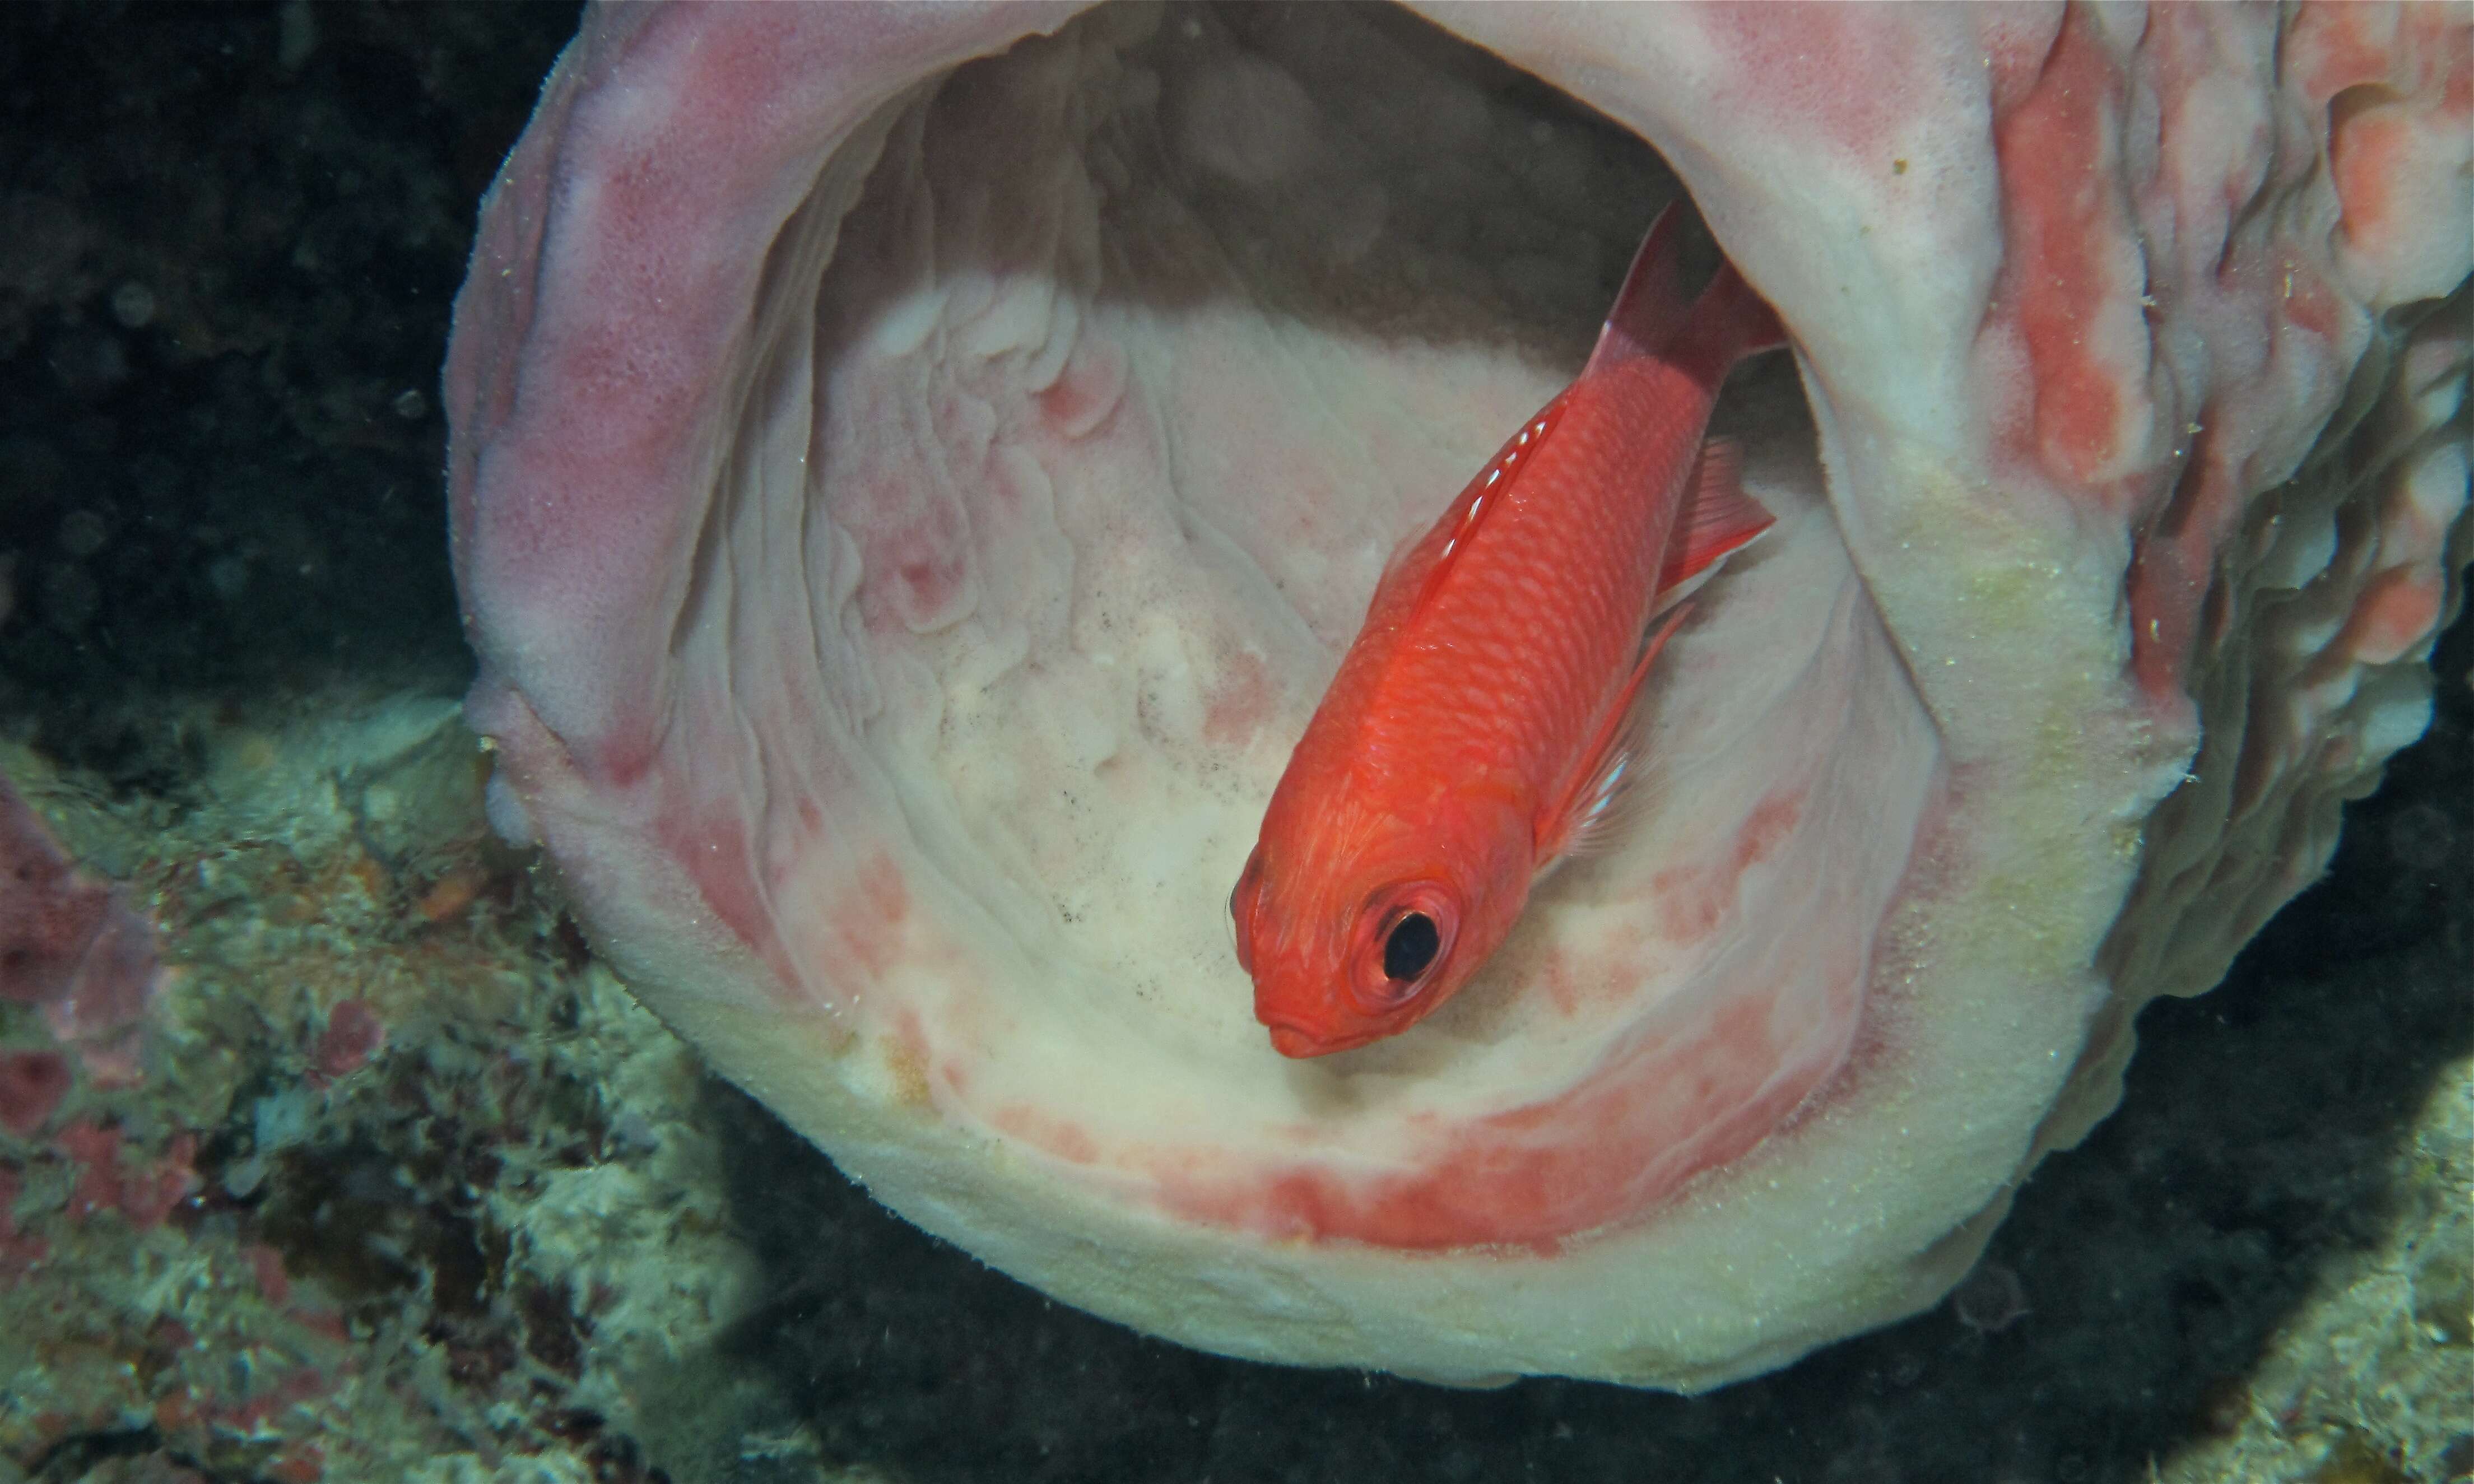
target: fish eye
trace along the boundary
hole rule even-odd
[[[1402,915],[1392,924],[1384,942],[1383,966],[1386,978],[1395,982],[1417,979],[1431,965],[1441,947],[1440,933],[1433,919],[1425,913],[1413,911]]]
[[[1362,1012],[1387,1016],[1414,1004],[1435,984],[1436,968],[1451,948],[1459,914],[1457,904],[1447,888],[1435,882],[1412,882],[1379,889],[1363,906],[1347,976],[1348,990]]]

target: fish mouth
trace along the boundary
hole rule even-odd
[[[1340,1036],[1327,1036],[1292,1023],[1267,1019],[1261,1022],[1267,1030],[1272,1046],[1281,1057],[1296,1059],[1312,1059],[1360,1048],[1381,1038],[1384,1034],[1378,1031]]]
[[[1154,1331],[1243,1354],[1481,1376],[1528,1368],[1704,1387],[1927,1303],[1970,1264],[2028,1165],[2110,1107],[2140,1001],[2202,986],[2327,850],[2337,799],[2364,788],[2429,692],[2404,623],[2452,611],[2446,552],[2330,565],[2368,516],[2306,434],[2271,460],[2221,439],[2315,422],[2260,382],[2219,426],[2161,393],[2175,265],[2081,208],[2117,198],[2058,167],[2114,67],[2101,15],[2014,8],[1537,6],[1102,7],[619,8],[596,12],[497,187],[449,354],[457,571],[483,668],[468,715],[499,747],[493,817],[548,849],[586,918],[648,1002],[898,1210],[1055,1293]],[[1661,206],[1686,197],[1796,344],[1730,383],[1715,422],[1779,524],[1698,595],[1645,723],[1652,780],[1620,844],[1551,880],[1486,972],[1412,1031],[1308,1076],[1265,1055],[1225,910],[1269,793],[1389,557],[1581,364],[1634,243]],[[2303,357],[2357,411],[2386,395],[2329,347],[2371,334],[2309,250],[2262,259],[2208,268],[2205,310]],[[1517,1253],[1525,1298],[1472,1328],[1469,1297]],[[2348,625],[2354,595],[2386,572],[2434,589]],[[1213,1285],[1123,1281],[1201,1254],[1232,1277]],[[2048,110],[2014,172],[1997,109]],[[2459,499],[2395,538],[2463,545]],[[2234,221],[2334,221],[2263,195]],[[1273,1024],[1283,1058],[1356,1048]],[[1791,1253],[1773,1287],[1734,1266],[1745,1251]],[[2194,7],[2154,26],[2275,24]],[[2273,464],[2285,492],[2261,502],[2235,482]],[[2263,638],[2252,594],[2273,588],[2288,616]],[[2200,707],[2238,720],[2198,751]],[[2201,430],[2222,458],[2176,475]]]

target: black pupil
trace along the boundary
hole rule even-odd
[[[1410,912],[1395,923],[1385,943],[1383,963],[1385,975],[1394,982],[1415,979],[1432,963],[1440,945],[1440,936],[1434,921],[1423,913]]]

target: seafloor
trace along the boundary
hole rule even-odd
[[[1936,1311],[1698,1400],[1551,1380],[1466,1394],[1378,1376],[1273,1369],[1189,1353],[1056,1306],[885,1216],[757,1107],[710,1077],[588,957],[548,884],[487,839],[477,805],[481,760],[453,702],[468,673],[446,565],[436,372],[475,203],[575,16],[569,5],[149,6],[62,0],[0,7],[0,769],[89,873],[73,887],[36,840],[0,823],[0,890],[55,889],[135,945],[72,1003],[14,982],[44,949],[42,925],[0,924],[0,1481],[671,1480],[1679,1481],[1757,1484],[2439,1481],[2474,1472],[2474,621],[2441,645],[2438,723],[2351,815],[2332,875],[2278,918],[2212,995],[2151,1009],[2122,1109],[2082,1147],[2042,1167],[1975,1278]],[[157,925],[162,972],[150,978],[143,918]]]

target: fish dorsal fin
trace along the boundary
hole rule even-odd
[[[1620,836],[1628,803],[1639,796],[1636,766],[1640,751],[1637,735],[1636,705],[1643,681],[1661,649],[1692,609],[1686,601],[1675,606],[1645,643],[1636,667],[1594,726],[1590,741],[1566,783],[1543,803],[1534,829],[1537,868],[1540,873],[1567,858],[1596,852]]]
[[[1691,593],[1722,559],[1744,547],[1775,523],[1775,518],[1741,488],[1742,447],[1731,438],[1710,440],[1702,449],[1669,539],[1659,580],[1659,608],[1668,606]]]
[[[1684,324],[1691,305],[1683,291],[1678,246],[1681,233],[1680,203],[1665,207],[1650,229],[1636,255],[1581,378],[1661,351],[1672,341]]]
[[[1378,587],[1378,604],[1384,587],[1395,580],[1417,577],[1417,598],[1403,616],[1412,620],[1429,604],[1457,559],[1467,550],[1490,514],[1502,504],[1523,469],[1551,434],[1565,401],[1560,395],[1513,434],[1433,525],[1394,555]],[[1421,561],[1426,567],[1421,576],[1414,571]]]

